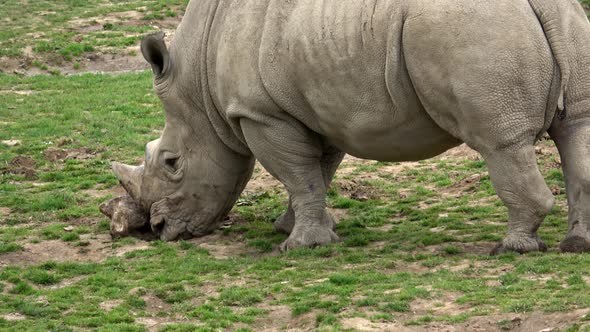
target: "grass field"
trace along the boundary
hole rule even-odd
[[[337,230],[343,242],[312,250],[302,249],[280,254],[276,248],[286,237],[273,231],[272,222],[284,210],[287,198],[280,185],[259,167],[224,228],[207,237],[172,243],[132,238],[112,240],[109,235],[109,221],[98,212],[98,204],[123,193],[109,167],[112,160],[136,164],[141,161],[145,143],[159,137],[164,121],[161,105],[153,92],[150,72],[141,73],[25,76],[0,74],[0,331],[67,331],[88,330],[111,331],[271,331],[284,330],[355,331],[528,331],[590,331],[590,255],[559,254],[557,246],[567,230],[567,209],[559,157],[551,141],[540,141],[537,152],[540,167],[558,203],[539,231],[541,236],[551,250],[542,254],[487,256],[506,231],[506,208],[499,202],[490,183],[485,164],[477,154],[464,146],[432,160],[415,163],[383,163],[347,158],[339,170],[328,199],[331,212],[339,219]],[[0,1],[0,7],[14,12],[0,11],[0,51],[6,59],[27,57],[23,50],[46,39],[53,47],[33,49],[34,58],[48,66],[45,72],[76,65],[85,55],[106,52],[108,47],[95,42],[95,35],[111,29],[138,36],[149,29],[141,22],[172,18],[171,10],[181,16],[186,1]],[[104,17],[121,17],[96,31],[81,31],[65,36],[60,26],[81,20],[104,22]],[[112,53],[130,57],[121,37],[107,38],[117,45],[109,46]],[[94,49],[67,56],[70,43],[87,43]],[[45,38],[25,37],[43,31]],[[138,19],[122,19],[121,11]]]

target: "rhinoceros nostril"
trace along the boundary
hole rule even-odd
[[[156,217],[152,218],[151,223],[151,225],[152,231],[156,233],[157,234],[161,234],[164,228],[166,220],[165,221],[165,217],[161,216]]]

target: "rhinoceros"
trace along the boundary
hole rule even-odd
[[[533,144],[548,131],[558,147],[564,164],[569,208],[569,231],[560,248],[565,252],[590,252],[590,25],[580,4],[572,0],[192,0],[168,49],[161,32],[143,38],[140,49],[155,75],[154,87],[165,108],[166,122],[161,138],[146,145],[145,164],[137,167],[114,163],[112,168],[150,226],[164,240],[205,235],[218,227],[250,179],[256,159],[285,186],[290,198],[287,210],[275,223],[276,229],[289,234],[280,250],[323,245],[338,241],[334,220],[326,211],[326,191],[345,152],[360,158],[383,161],[414,161],[432,157],[463,143],[478,151],[487,163],[492,183],[508,210],[508,233],[492,253],[543,251],[547,249],[536,233],[555,201],[537,166]]]

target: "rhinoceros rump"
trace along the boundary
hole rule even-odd
[[[524,252],[547,249],[536,232],[555,201],[537,167],[533,144],[548,130],[560,150],[566,176],[569,211],[569,233],[560,246],[563,251],[590,252],[590,24],[577,0],[530,0],[310,0],[288,1],[264,0],[192,0],[168,50],[161,33],[144,37],[141,48],[155,75],[154,86],[166,110],[166,124],[161,138],[147,145],[145,165],[138,168],[116,164],[112,167],[134,201],[116,205],[145,218],[164,241],[183,236],[200,236],[214,230],[230,210],[251,175],[255,158],[286,187],[290,197],[288,211],[276,221],[276,229],[290,234],[280,249],[324,245],[338,240],[332,219],[325,211],[325,193],[345,152],[362,158],[386,161],[408,161],[432,157],[464,142],[482,154],[488,166],[492,182],[509,211],[508,234],[493,253],[509,251]]]

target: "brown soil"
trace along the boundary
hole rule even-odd
[[[383,193],[378,190],[377,188],[363,184],[363,182],[355,179],[336,179],[333,184],[337,189],[340,195],[348,198],[362,202],[369,200],[379,199],[383,197]]]
[[[24,315],[19,313],[10,313],[2,315],[0,317],[7,321],[18,321],[27,319],[28,318]]]
[[[0,207],[0,216],[5,217],[7,217],[11,215],[12,210],[9,208],[4,207]]]
[[[40,243],[29,243],[23,244],[24,250],[9,253],[0,255],[0,267],[13,265],[20,266],[26,266],[37,265],[48,261],[63,262],[100,262],[104,261],[110,256],[121,256],[128,252],[143,249],[150,249],[148,242],[139,240],[136,243],[113,249],[111,236],[107,234],[91,235],[80,235],[80,241],[88,243],[86,246],[78,247],[68,243],[58,240],[54,240],[44,241]]]
[[[381,331],[404,332],[462,332],[466,331],[475,332],[544,332],[559,331],[564,329],[570,327],[572,322],[579,321],[589,310],[577,310],[569,313],[557,313],[553,314],[537,312],[525,315],[515,314],[507,314],[478,317],[474,317],[463,323],[455,324],[443,322],[432,323],[422,326],[417,327],[404,325],[405,321],[385,322],[372,322],[368,319],[359,317],[346,318],[340,321],[345,329],[352,329],[358,331]],[[443,303],[442,307],[438,308],[430,306],[426,302],[426,307],[430,310],[439,311],[454,315],[462,313],[470,308],[450,303]]]
[[[35,179],[37,172],[35,168],[35,161],[31,157],[25,156],[17,156],[11,160],[8,164],[6,168],[0,169],[0,173],[3,174],[24,175],[26,179]]]
[[[49,148],[43,152],[44,157],[47,161],[54,162],[61,162],[72,159],[83,160],[93,159],[96,157],[97,151],[93,151],[89,149],[85,148],[80,148],[68,150],[53,148]]]
[[[140,317],[135,319],[136,322],[146,327],[147,331],[152,332],[161,331],[166,325],[175,324],[191,324],[197,326],[201,326],[204,324],[199,321],[195,321],[181,318],[174,319],[163,317]]]
[[[247,185],[245,189],[245,193],[256,194],[254,193],[270,192],[283,189],[283,185],[270,174],[257,162],[256,164],[254,173],[251,179]]]
[[[259,257],[267,255],[277,254],[278,252],[266,254],[260,254],[259,250],[248,246],[240,239],[236,236],[232,236],[224,235],[222,231],[217,231],[212,234],[198,238],[194,238],[189,241],[197,246],[206,250],[210,253],[210,255],[217,259],[226,259],[244,256],[255,256]]]

